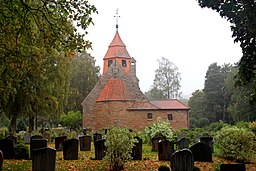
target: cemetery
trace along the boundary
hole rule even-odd
[[[40,135],[25,134],[21,137],[18,133],[16,137],[8,136],[0,140],[0,165],[2,170],[31,170],[35,171],[42,170],[108,170],[153,170],[168,169],[174,171],[192,171],[196,170],[207,171],[251,171],[256,170],[255,158],[255,147],[250,157],[236,156],[232,158],[226,157],[219,146],[218,137],[221,132],[216,133],[209,131],[211,126],[195,130],[185,130],[176,132],[171,129],[166,127],[166,121],[159,121],[142,132],[134,132],[126,128],[122,128],[114,127],[111,129],[94,132],[82,131],[87,134],[71,132],[61,133],[59,137],[51,137],[46,138]],[[242,146],[246,150],[250,150],[246,146]],[[149,137],[154,134],[154,138]],[[154,130],[156,127],[158,131]],[[174,135],[171,137],[167,136]]]

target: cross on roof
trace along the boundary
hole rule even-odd
[[[118,14],[118,9],[117,7],[116,14],[114,17],[116,18],[116,31],[118,31],[118,19],[120,16]]]

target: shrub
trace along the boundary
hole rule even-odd
[[[249,127],[255,134],[256,132],[256,121],[252,122],[249,123]]]
[[[243,162],[248,162],[255,157],[256,152],[255,151],[255,136],[252,131],[251,131],[247,129],[234,127],[225,127],[219,131],[215,137],[215,142],[216,146],[219,150],[220,154],[220,156],[228,159],[232,159]]]
[[[126,128],[121,128],[115,127],[111,129],[110,130],[106,135],[106,140],[105,144],[107,151],[106,149],[106,154],[103,160],[109,162],[111,167],[111,170],[122,170],[126,162],[131,159],[132,148],[137,140],[135,139],[134,138],[133,134]]]
[[[0,139],[2,139],[7,136],[8,132],[8,128],[6,127],[2,127],[4,128],[0,128]]]
[[[16,159],[29,159],[29,151],[28,147],[24,144],[20,143],[22,144],[19,144],[15,145],[14,150],[15,155]]]
[[[155,138],[164,138],[170,141],[173,141],[174,139],[174,132],[170,125],[168,121],[161,120],[159,117],[156,122],[155,122],[150,126],[145,129],[145,132],[146,136],[150,137],[150,139]]]

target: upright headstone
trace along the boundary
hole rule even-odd
[[[173,154],[171,157],[171,167],[172,171],[193,171],[194,167],[194,162],[193,155],[191,151],[187,149],[181,149],[183,150],[179,150],[174,153]]]
[[[138,142],[137,141],[134,145],[136,146],[133,146],[132,150],[132,154],[131,155],[133,160],[142,160],[142,139],[138,137],[134,137],[136,138]]]
[[[17,137],[10,135],[11,136],[7,136],[6,139],[8,139],[13,140],[14,144],[17,144]]]
[[[2,171],[3,161],[3,154],[1,150],[0,151],[0,171]]]
[[[189,148],[191,152],[192,152],[194,157],[194,161],[205,162],[212,162],[212,151],[210,147],[206,144],[201,142],[197,143],[196,143]]]
[[[165,140],[162,138],[152,138],[151,142],[152,144],[152,146],[151,151],[156,152],[158,151],[158,144],[160,140]]]
[[[24,136],[24,143],[26,144],[30,144],[30,139],[32,135],[31,133],[25,133]]]
[[[79,136],[80,147],[80,151],[90,151],[91,149],[91,136],[81,136],[80,138]]]
[[[104,139],[100,139],[102,140],[99,140],[94,143],[95,153],[95,159],[98,160],[102,160],[105,155],[105,152],[106,148],[104,144],[106,140]]]
[[[93,138],[94,142],[95,142],[102,139],[102,134],[96,133],[94,135],[93,133]]]
[[[31,140],[39,139],[43,139],[43,137],[39,135],[33,135],[35,136],[31,136],[30,139]]]
[[[187,148],[188,150],[189,146],[189,140],[186,138],[184,137],[180,139],[177,141],[177,149],[181,150],[182,149]]]
[[[161,165],[158,169],[158,171],[170,171],[170,168],[169,167],[165,165]]]
[[[56,150],[51,148],[42,148],[38,149],[34,149],[32,155],[32,171],[55,171],[56,161]]]
[[[213,137],[201,137],[200,140],[200,142],[207,144],[211,149],[213,154],[214,151],[212,150],[214,150],[213,145]]]
[[[79,140],[77,139],[68,139],[70,140],[65,140],[63,143],[63,152],[64,160],[78,160],[78,146]]]
[[[171,157],[174,152],[174,143],[167,140],[160,140],[160,142],[158,144],[158,157],[159,161],[170,161]]]
[[[220,167],[220,171],[246,171],[246,167],[245,164],[221,164]]]
[[[2,152],[5,160],[6,159],[14,159],[15,155],[14,150],[14,141],[10,139],[1,139],[0,142],[0,149]]]
[[[55,149],[58,151],[62,151],[63,149],[63,144],[62,144],[66,139],[67,141],[67,136],[63,136],[59,137],[56,137],[55,140]]]
[[[48,141],[45,139],[31,139],[30,145],[30,149],[31,159],[33,155],[33,150],[41,148],[47,148],[48,146]]]

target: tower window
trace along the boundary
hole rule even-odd
[[[152,113],[148,113],[147,115],[147,119],[150,120],[152,120]]]
[[[168,119],[169,121],[173,120],[173,115],[172,114],[168,114]]]
[[[110,67],[113,62],[113,60],[108,60],[108,67]]]
[[[125,67],[126,67],[127,63],[126,65],[126,60],[122,60],[122,66]]]

